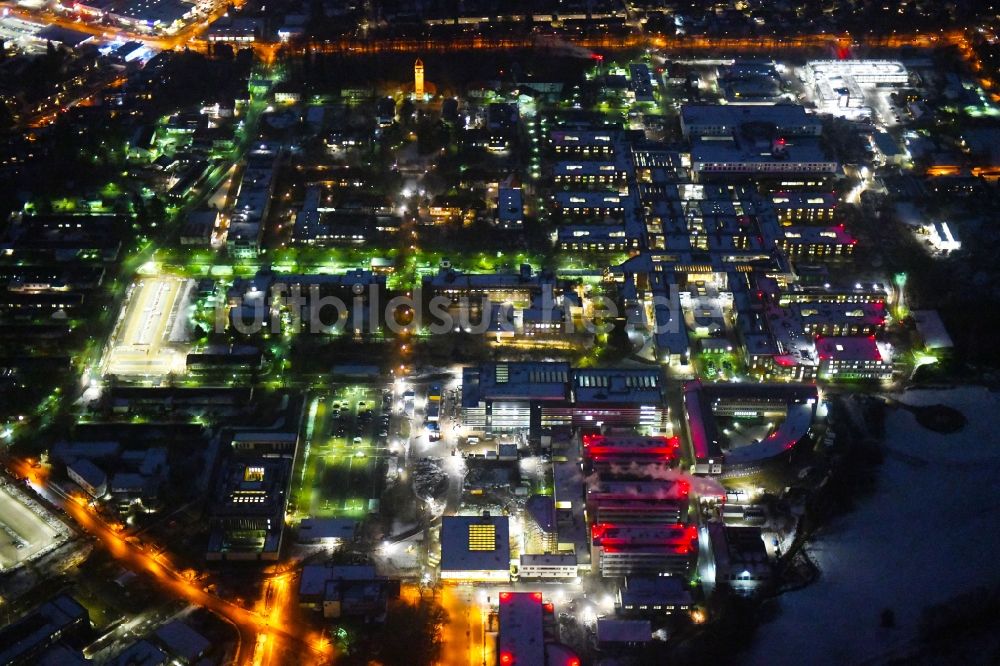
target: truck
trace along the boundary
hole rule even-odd
[[[437,422],[440,418],[440,412],[441,402],[429,402],[427,403],[426,414],[426,420],[429,422]]]

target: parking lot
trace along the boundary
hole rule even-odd
[[[33,509],[24,503],[26,499],[15,489],[5,484],[0,487],[0,571],[4,571],[31,559],[46,549],[61,541],[64,535],[39,512],[43,509]]]
[[[388,424],[384,417],[390,412],[383,409],[383,390],[377,387],[353,385],[334,388],[330,393],[315,396],[307,416],[305,452],[296,474],[293,495],[295,518],[314,517],[343,517],[360,518],[376,510],[387,456]]]
[[[179,278],[159,277],[139,280],[132,286],[120,319],[112,338],[105,363],[107,373],[126,376],[164,376],[170,373],[184,373],[187,345],[173,341],[176,321],[193,283]]]

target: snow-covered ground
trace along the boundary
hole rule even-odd
[[[903,409],[887,410],[886,459],[879,472],[877,492],[851,513],[838,519],[809,547],[810,554],[823,572],[819,580],[808,588],[779,597],[780,615],[761,627],[745,662],[752,664],[848,664],[879,661],[914,638],[921,611],[929,605],[944,601],[978,585],[1000,581],[996,552],[1000,521],[1000,395],[975,387],[950,390],[914,391],[899,396],[904,403],[916,405],[945,404],[959,409],[967,418],[966,426],[955,434],[941,435],[920,427],[911,413]],[[896,629],[880,629],[878,616],[885,607],[895,611]]]

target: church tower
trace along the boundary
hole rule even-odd
[[[414,93],[417,98],[422,98],[425,92],[424,87],[424,66],[422,61],[418,58],[415,62],[414,67]]]

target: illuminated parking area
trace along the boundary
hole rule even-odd
[[[303,453],[293,476],[292,505],[294,518],[348,518],[359,519],[378,511],[378,500],[389,454],[387,437],[377,435],[389,426],[383,426],[377,416],[387,415],[392,411],[381,407],[381,392],[375,387],[359,385],[337,386],[330,395],[315,398],[309,406],[304,431]]]
[[[110,342],[105,364],[105,373],[121,376],[163,377],[171,373],[182,374],[186,367],[186,355],[189,349],[183,306],[193,285],[193,281],[172,277],[141,278],[133,284]]]
[[[6,571],[16,567],[42,554],[63,541],[68,531],[52,516],[13,486],[2,484],[0,488],[0,571]]]

